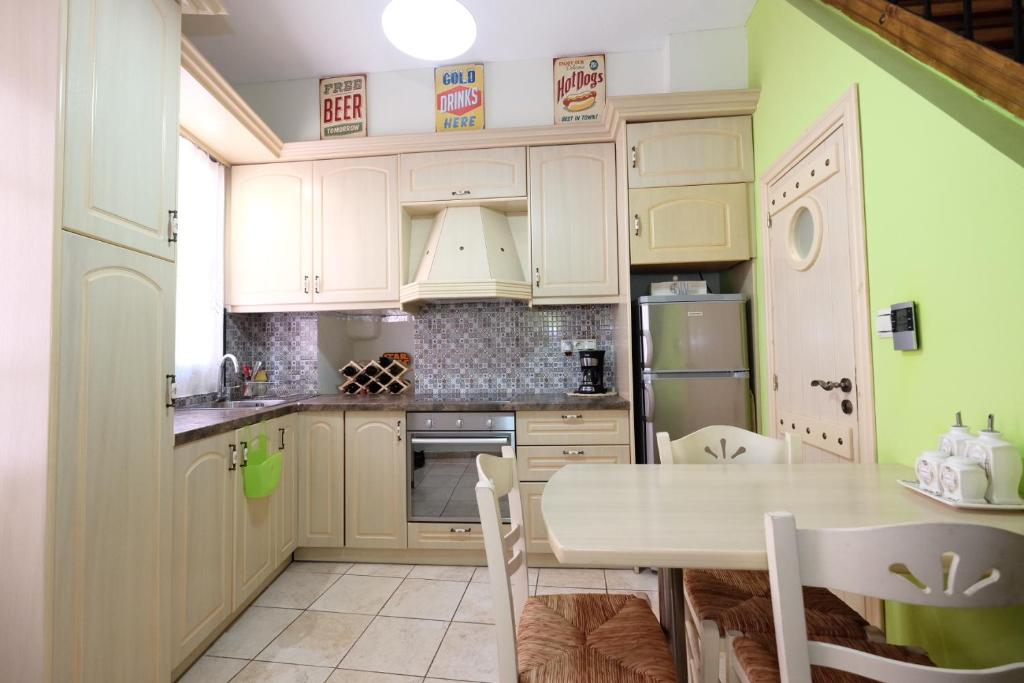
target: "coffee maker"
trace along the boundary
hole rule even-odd
[[[580,394],[603,394],[607,392],[604,383],[604,359],[605,351],[601,350],[579,350],[582,378],[582,382],[577,391]]]

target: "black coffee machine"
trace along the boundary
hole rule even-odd
[[[579,352],[582,375],[582,382],[576,393],[583,394],[603,394],[607,392],[604,383],[604,360],[605,350],[581,350]]]

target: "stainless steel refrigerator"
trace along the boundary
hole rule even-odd
[[[751,429],[753,421],[753,399],[750,383],[746,297],[738,294],[681,296],[648,296],[639,298],[639,339],[645,462],[658,463],[655,434],[664,431],[674,440],[708,425],[723,424]]]

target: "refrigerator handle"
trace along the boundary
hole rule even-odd
[[[645,370],[650,367],[651,357],[651,351],[652,341],[649,329],[644,328],[641,333],[641,360],[642,366]]]
[[[653,423],[654,417],[654,398],[651,381],[643,381],[643,393],[644,407],[645,421],[649,423]]]

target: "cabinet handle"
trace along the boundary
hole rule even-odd
[[[248,460],[248,445],[246,441],[240,442],[242,454],[242,460],[240,466],[243,468],[247,466]]]
[[[575,420],[582,419],[582,414],[564,414],[561,416],[563,420]]]
[[[168,213],[169,214],[167,228],[167,239],[168,243],[176,243],[178,240],[178,210],[169,210]]]
[[[176,376],[173,374],[165,375],[165,407],[170,408],[174,407],[173,401],[176,394]]]
[[[640,219],[638,214],[634,214],[633,220],[634,224],[634,236],[639,236],[641,231],[641,226]]]
[[[538,289],[541,285],[540,270],[538,266],[535,269],[535,285]]]
[[[472,529],[467,527],[450,527],[450,533],[459,534],[468,534],[472,533]]]
[[[279,433],[280,443],[279,447],[282,452],[285,448],[285,436],[286,428],[279,428]]]
[[[402,441],[401,430],[401,421],[400,419],[396,421],[395,434],[396,432],[396,439],[399,443]]]
[[[453,196],[467,196],[471,194],[471,190],[467,189],[463,189],[465,190],[452,191],[451,194]]]
[[[229,454],[230,454],[228,471],[233,471],[237,469],[237,447],[233,444],[229,444]]]
[[[633,169],[637,168],[637,159],[638,155],[636,146],[631,146],[631,165]]]
[[[314,279],[314,292],[318,294],[320,293],[320,276],[316,275]]]
[[[309,279],[310,279],[308,275],[304,276],[304,293],[308,294],[309,292]]]
[[[585,455],[585,451],[581,449],[579,450],[563,450],[563,455],[570,456],[580,456]]]

